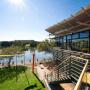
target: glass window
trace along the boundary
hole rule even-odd
[[[63,39],[65,43],[66,41],[66,36],[62,37],[65,39]]]
[[[81,39],[80,42],[80,50],[84,52],[89,52],[89,39],[87,38],[83,39]]]
[[[89,52],[89,39],[87,38],[83,39],[78,39],[72,40],[72,49],[77,51],[88,52]]]
[[[72,49],[78,51],[80,50],[80,40],[78,39],[74,40],[72,40]]]
[[[60,43],[63,43],[63,39],[61,37],[60,39]]]
[[[56,36],[56,41],[59,42],[59,38],[57,37]]]
[[[87,31],[85,32],[80,32],[80,38],[82,38],[89,37],[89,32]]]
[[[76,39],[79,38],[79,33],[74,33],[76,34],[72,34],[72,39]]]
[[[67,39],[71,39],[71,35],[67,35]]]

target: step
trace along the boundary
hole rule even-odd
[[[79,59],[72,59],[72,61],[73,61],[80,64],[85,64],[87,62]]]
[[[79,78],[77,78],[72,75],[71,76],[77,83],[78,79]]]
[[[72,72],[77,74],[80,75],[80,72],[78,72],[74,69],[71,68],[71,74]]]
[[[72,72],[71,75],[76,76],[74,77],[79,78],[80,75],[76,75],[78,74]]]
[[[77,67],[82,69],[83,68],[85,64],[84,65],[75,63],[76,62],[72,62],[71,65],[72,66],[73,65]]]
[[[81,69],[77,67],[73,66],[71,66],[71,71],[74,70],[72,71],[76,71],[80,73],[82,72],[83,68]]]

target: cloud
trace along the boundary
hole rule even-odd
[[[16,7],[17,8],[23,8],[27,5],[25,5],[25,0],[6,0],[8,3],[9,4],[12,6]]]

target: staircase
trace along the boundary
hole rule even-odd
[[[69,55],[71,56],[67,55],[67,59],[64,55],[63,61],[61,63],[54,67],[50,74],[46,75],[48,76],[46,77],[48,82],[51,83],[59,82],[63,81],[61,82],[65,81],[70,80],[75,86],[74,90],[78,90],[79,89],[82,82],[82,79],[85,72],[88,66],[88,61],[89,60],[85,59],[71,55]],[[62,54],[65,55],[65,52]]]

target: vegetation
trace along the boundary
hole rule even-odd
[[[22,47],[18,46],[20,47],[16,46],[10,46],[12,47],[2,48],[1,52],[2,56],[3,54],[8,55],[14,55],[18,53],[22,53],[24,51]]]
[[[40,51],[48,51],[52,48],[56,46],[54,42],[49,42],[49,40],[46,40],[42,42],[37,45],[37,49]]]
[[[0,47],[2,47],[0,51],[0,54],[3,55],[5,55],[3,57],[6,55],[13,55],[13,56],[7,56],[8,60],[7,61],[7,66],[10,67],[10,65],[12,58],[14,55],[19,54],[23,53],[25,50],[30,49],[31,51],[35,51],[36,47],[38,50],[39,51],[48,51],[49,53],[50,49],[51,48],[55,46],[55,43],[53,42],[49,42],[49,40],[41,41],[43,42],[38,42],[31,40],[17,40],[17,41],[3,42],[0,43],[1,46]]]
[[[21,48],[25,49],[25,47],[28,43],[30,46],[31,47],[37,47],[37,45],[39,42],[32,40],[17,40],[13,41],[6,41],[0,42],[0,46],[1,50],[3,48],[14,46],[23,47]]]
[[[27,68],[23,66],[17,66],[17,69],[16,67],[6,68],[1,68],[0,71],[0,90],[46,90],[34,75],[31,71],[30,68]]]
[[[47,51],[51,48],[55,46],[55,43],[53,42],[48,41],[50,40],[45,40],[41,42],[39,42],[32,40],[18,40],[14,41],[11,41],[7,42],[9,41],[0,42],[0,46],[1,50],[2,48],[6,48],[4,49],[7,53],[7,55],[9,50],[11,51],[15,50],[13,49],[15,48],[17,52],[17,48],[20,49],[18,48],[22,49],[20,51],[24,50],[22,51],[24,51],[30,48],[32,50],[34,50],[36,48],[40,51]],[[12,48],[13,50],[11,50]],[[12,53],[13,53],[12,51],[11,54]],[[8,48],[9,47],[11,48]],[[5,50],[6,49],[8,50]],[[11,52],[9,52],[9,53],[10,53]],[[15,53],[16,52],[14,52],[14,53]]]

